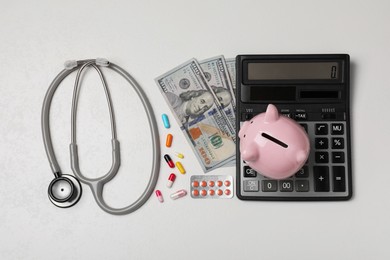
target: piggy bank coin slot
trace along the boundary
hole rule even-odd
[[[288,145],[281,141],[265,133],[260,134],[265,138],[283,147],[283,148],[287,148],[288,146]]]

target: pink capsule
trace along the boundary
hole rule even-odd
[[[176,175],[173,173],[172,172],[169,176],[168,181],[166,185],[168,188],[171,188],[176,178]]]
[[[183,188],[182,190],[178,190],[178,191],[170,195],[171,199],[175,200],[179,198],[183,197],[187,195],[187,193]]]
[[[161,203],[165,202],[164,201],[162,194],[160,190],[156,190],[155,193],[157,197],[160,202]]]

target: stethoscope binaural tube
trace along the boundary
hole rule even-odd
[[[70,67],[61,71],[59,75],[54,79],[47,92],[44,101],[42,111],[42,131],[45,148],[55,178],[52,182],[49,187],[49,197],[55,205],[61,203],[52,198],[53,192],[51,188],[55,186],[52,183],[59,181],[58,178],[65,177],[72,177],[77,181],[72,180],[69,182],[65,181],[61,184],[66,185],[72,183],[73,187],[77,186],[78,179],[82,182],[90,186],[95,199],[98,205],[105,211],[111,214],[120,215],[128,214],[140,208],[148,199],[152,193],[156,185],[158,179],[160,164],[160,149],[158,131],[156,120],[151,106],[147,98],[142,89],[134,79],[122,68],[103,59],[98,59],[94,60],[88,60],[73,62]],[[152,169],[149,181],[146,188],[139,198],[133,203],[123,208],[113,208],[106,204],[103,197],[103,186],[115,176],[119,169],[120,163],[120,158],[119,143],[116,137],[115,120],[110,95],[103,76],[98,67],[99,66],[104,66],[112,69],[124,77],[134,89],[141,100],[147,115],[152,138],[153,154]],[[113,159],[112,166],[108,173],[101,177],[93,179],[85,177],[81,172],[79,168],[75,129],[76,129],[75,117],[77,109],[77,103],[79,87],[79,77],[82,70],[88,66],[93,66],[98,72],[106,92],[106,96],[110,111],[112,134],[112,155]],[[56,90],[63,79],[78,68],[80,68],[76,79],[72,105],[72,141],[70,145],[71,159],[71,167],[77,179],[69,175],[62,175],[61,171],[55,156],[51,140],[49,122],[50,107],[53,96]],[[68,197],[59,193],[56,198],[63,196]],[[81,195],[81,186],[78,195]]]

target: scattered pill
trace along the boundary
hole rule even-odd
[[[181,153],[176,152],[175,154],[178,158],[183,159],[184,157],[185,156]]]
[[[162,120],[165,128],[168,128],[166,129],[170,128],[170,123],[167,115],[166,114],[162,114]]]
[[[175,200],[182,197],[186,196],[187,192],[183,189],[182,190],[178,190],[178,191],[170,195],[171,199]]]
[[[155,193],[157,197],[160,202],[161,203],[165,202],[164,201],[162,194],[160,190],[156,190]]]
[[[170,134],[168,134],[166,138],[166,147],[171,147],[173,138],[174,137]]]
[[[170,168],[174,168],[175,167],[174,163],[171,158],[167,153],[166,155],[165,153],[164,158]]]
[[[186,172],[183,166],[180,162],[176,162],[176,166],[180,172],[181,174],[185,174]],[[173,168],[172,166],[171,168]]]
[[[171,188],[176,178],[176,175],[173,173],[171,173],[168,178],[168,181],[166,185],[168,188]]]

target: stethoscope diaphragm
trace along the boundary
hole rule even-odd
[[[61,177],[57,177],[53,179],[49,186],[48,191],[49,198],[52,203],[58,207],[65,208],[70,207],[77,203],[81,197],[82,189],[80,182],[72,175],[61,175]]]

